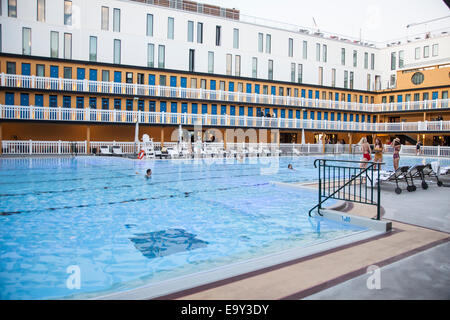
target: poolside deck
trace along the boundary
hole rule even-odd
[[[340,292],[339,298],[343,299],[355,292],[353,287],[347,291],[342,283],[360,276],[359,282],[355,282],[359,289],[362,298],[369,290],[362,279],[368,279],[367,268],[373,264],[381,268],[391,265],[395,267],[393,263],[417,255],[442,244],[448,248],[450,237],[450,211],[448,207],[448,199],[450,188],[433,186],[426,190],[419,189],[412,193],[404,192],[397,196],[391,189],[383,190],[382,195],[384,219],[392,221],[392,231],[376,237],[360,241],[313,255],[212,283],[165,296],[159,299],[231,299],[235,300],[254,299],[301,299],[309,296],[319,298],[321,294],[313,295],[330,288],[326,297],[333,297],[334,292]],[[370,217],[376,216],[375,207],[359,204],[353,204],[343,208],[348,214]],[[435,266],[440,272],[442,290],[436,289],[436,283],[433,284],[437,294],[447,291],[450,280],[449,268]],[[408,276],[413,280],[423,278],[425,270],[409,266]],[[415,299],[414,293],[404,288],[403,298]],[[303,187],[315,188],[314,183]],[[395,298],[401,298],[402,294],[397,292]],[[418,290],[429,290],[422,285]],[[388,295],[383,299],[390,299]]]

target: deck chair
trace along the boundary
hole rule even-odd
[[[395,193],[397,194],[401,194],[402,190],[399,186],[399,182],[403,181],[407,183],[407,189],[409,192],[413,191],[412,185],[410,185],[409,181],[408,172],[410,168],[409,166],[405,166],[398,168],[396,171],[392,172],[386,172],[380,173],[380,179],[379,183],[387,182],[391,182],[395,181],[396,186]]]
[[[100,154],[103,155],[109,155],[113,154],[109,151],[109,146],[100,146]]]
[[[433,164],[426,164],[423,169],[423,178],[422,187],[424,187],[424,185],[427,185],[424,189],[426,189],[428,186],[426,182],[425,179],[426,177],[436,179],[437,184],[440,188],[443,184],[443,183],[439,178],[438,174],[435,172],[439,172],[440,170],[439,165],[435,165],[436,169],[436,171],[433,170],[432,165]]]
[[[425,166],[423,165],[415,165],[409,169],[408,173],[414,186],[413,185],[414,191],[416,188],[414,184],[414,179],[418,179],[421,180],[423,189],[427,189],[428,187],[427,183],[426,183],[424,178],[424,174],[423,170]]]
[[[121,147],[119,146],[113,146],[112,148],[112,152],[114,155],[118,155],[122,156],[125,154],[122,151]]]

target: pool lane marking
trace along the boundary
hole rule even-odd
[[[80,191],[88,191],[109,189],[132,188],[137,187],[128,184],[127,185],[113,186],[106,186],[98,188],[92,188],[88,189],[84,188],[80,188],[64,190],[59,190],[39,191],[17,194],[18,193],[12,194],[0,194],[0,197],[9,197],[31,195],[49,194],[62,193],[66,193]],[[212,179],[219,179],[228,177],[229,178],[236,178],[254,176],[256,176],[252,174],[248,175],[223,176],[206,177],[190,178],[191,179],[178,180],[160,181],[152,182],[151,185],[158,185],[170,183],[175,183],[191,181],[207,180]],[[136,177],[136,175],[131,175],[128,177]]]
[[[101,177],[95,177],[86,179],[85,177],[80,178],[66,179],[45,180],[41,180],[31,181],[32,183],[36,183],[59,182],[72,181],[87,180],[110,179],[117,179],[125,177],[132,177],[136,175],[131,175],[123,174],[123,176],[107,177],[109,176]],[[235,171],[242,170],[242,168],[230,169],[224,168],[226,169],[214,170],[207,170],[187,171],[187,173],[191,173],[202,172],[206,173],[213,172],[218,172]],[[19,184],[30,183],[30,181],[19,181],[17,182],[0,182],[0,185],[6,185]],[[156,175],[167,175],[185,173],[186,171],[181,172],[177,171],[167,172],[159,173]],[[260,167],[256,168],[250,168],[245,170],[259,170],[262,168]],[[131,170],[135,171],[137,168],[127,168],[123,171]],[[111,172],[120,171],[118,170],[111,170]]]
[[[123,185],[119,186],[113,186],[111,187],[107,186],[93,189],[79,188],[64,190],[58,190],[38,191],[23,193],[0,193],[0,197],[9,197],[20,196],[33,195],[50,194],[70,192],[83,191],[87,191],[107,189],[117,189],[123,187],[133,187],[128,185]],[[32,181],[33,184],[41,183],[56,182],[87,180],[112,179],[118,179],[128,177],[136,177],[136,175],[123,175],[125,176],[109,177],[99,177],[87,179],[83,178],[68,179],[56,180],[36,181]],[[227,176],[216,176],[218,177],[204,177],[194,178],[182,180],[174,180],[153,182],[152,184],[157,184],[172,183],[197,180],[215,179],[227,177]],[[214,172],[220,172],[237,171],[242,169],[232,169],[228,170],[224,169],[225,170],[204,171],[205,173]],[[237,177],[254,176],[258,175],[238,175],[236,176],[228,176],[232,178]],[[298,180],[291,180],[282,182],[287,183],[299,182]],[[285,172],[280,175],[285,175],[290,174],[290,172]],[[15,184],[26,183],[24,182],[18,182],[14,183],[9,184]],[[166,175],[163,173],[161,174],[155,174],[155,176]],[[195,171],[188,171],[191,173]]]
[[[0,216],[8,216],[18,214],[33,212],[40,212],[60,210],[78,208],[96,207],[106,205],[111,205],[127,203],[138,202],[150,200],[157,200],[171,198],[183,198],[187,197],[192,194],[199,193],[212,192],[219,191],[223,191],[242,188],[248,188],[266,185],[269,185],[269,183],[257,183],[259,184],[246,185],[242,185],[231,187],[223,187],[211,190],[211,189],[193,191],[189,192],[181,192],[178,194],[163,195],[157,197],[139,198],[127,200],[97,204],[85,204],[73,206],[67,206],[51,208],[39,209],[28,210],[16,211],[6,211],[0,212]]]

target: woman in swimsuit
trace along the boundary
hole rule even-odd
[[[361,146],[363,154],[363,158],[362,161],[367,162],[371,160],[370,151],[370,146],[368,143],[366,138],[362,138],[361,143],[362,141],[362,146]],[[361,163],[360,167],[363,168],[365,168],[367,164],[368,163]]]
[[[401,148],[400,138],[395,138],[390,146],[394,148],[393,155],[393,160],[394,170],[397,170],[399,166],[399,162],[400,158],[399,152]]]
[[[378,138],[376,138],[375,142],[374,151],[375,153],[374,158],[374,162],[378,163],[378,169],[382,169],[381,168],[380,162],[381,163],[383,159],[383,146],[381,140]]]

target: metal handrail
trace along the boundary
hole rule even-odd
[[[380,220],[380,216],[381,212],[380,207],[381,198],[380,187],[380,166],[385,163],[378,163],[371,161],[341,160],[320,159],[314,160],[314,167],[318,169],[319,180],[318,193],[318,202],[314,207],[310,209],[308,213],[310,217],[313,210],[317,208],[318,215],[323,216],[320,212],[323,203],[329,199],[333,199],[373,205],[377,205],[377,220]],[[358,167],[331,165],[327,166],[327,162],[347,163],[360,164],[366,164],[365,168]],[[377,186],[377,195],[375,201],[373,193],[375,182]],[[359,178],[359,193],[356,187],[356,183]],[[341,169],[343,170],[343,182],[341,178]],[[368,198],[368,188],[370,188],[370,198]],[[374,170],[376,173],[376,181],[374,178]],[[365,175],[365,183],[363,183],[363,175]],[[345,193],[347,187],[349,187],[347,194]],[[348,179],[346,179],[346,173],[348,173]],[[351,189],[353,183],[353,194]],[[370,181],[370,187],[368,184]]]

